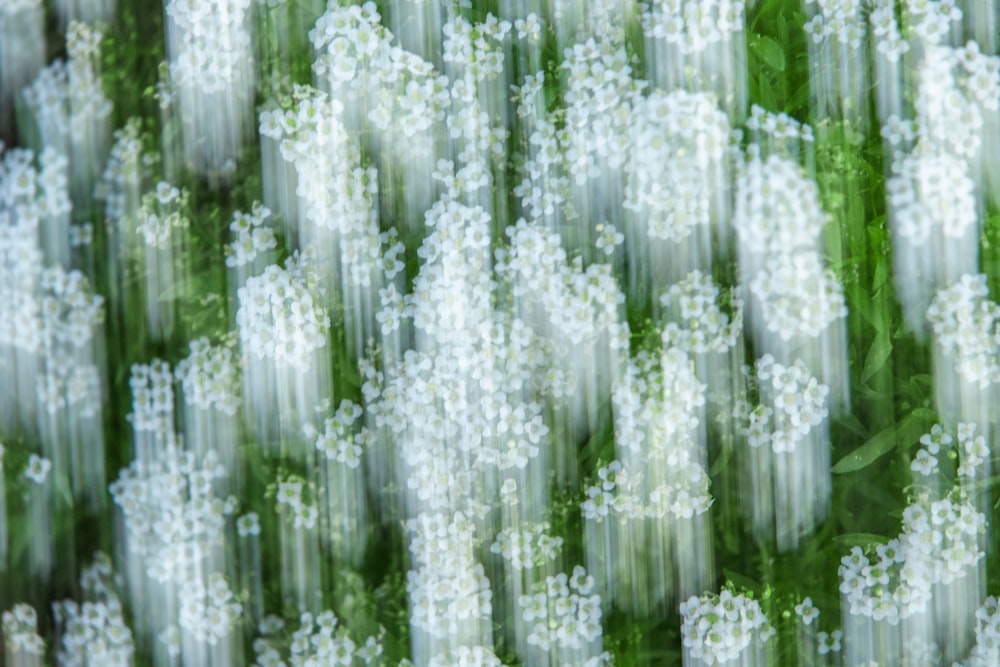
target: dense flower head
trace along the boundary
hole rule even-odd
[[[349,631],[340,621],[333,610],[327,609],[315,615],[309,612],[301,614],[299,627],[290,634],[290,640],[279,634],[284,625],[280,618],[273,617],[273,622],[261,627],[263,636],[256,639],[253,644],[255,667],[277,667],[290,664],[305,667],[316,667],[320,665],[330,665],[350,667],[357,660],[364,665],[379,665],[383,649],[380,636],[369,636],[362,645],[352,639]]]
[[[350,401],[343,400],[337,410],[335,416],[324,420],[324,430],[320,431],[311,424],[305,424],[304,429],[305,436],[315,442],[316,449],[328,459],[343,464],[352,469],[360,465],[363,452],[370,439],[367,429],[357,429],[353,426],[362,417],[362,408]]]
[[[968,575],[984,556],[979,546],[985,532],[985,516],[967,503],[953,500],[949,496],[935,501],[923,495],[904,510],[902,533],[869,555],[858,546],[842,559],[839,571],[841,583],[840,589],[853,615],[861,615],[895,624],[904,619],[927,610],[936,584],[947,584]]]
[[[582,566],[575,566],[571,577],[563,573],[547,577],[543,585],[537,585],[535,594],[519,596],[518,603],[521,616],[530,627],[527,644],[547,651],[554,647],[558,649],[582,649],[602,638],[601,615],[601,597],[595,593],[595,582]]]
[[[491,552],[500,556],[516,571],[531,569],[546,563],[554,562],[561,551],[564,540],[560,537],[551,535],[549,523],[544,522],[525,527],[520,530],[510,527],[505,528],[498,533],[495,541],[490,547]]]
[[[1000,317],[1000,306],[987,298],[989,293],[984,274],[972,275],[967,273],[959,281],[937,293],[927,312],[927,318],[931,325],[939,346],[946,355],[954,355],[958,372],[968,382],[985,388],[1000,379],[1000,336],[998,332]]]
[[[667,241],[680,241],[690,236],[694,228],[707,225],[719,217],[716,189],[722,187],[728,169],[730,128],[727,116],[718,107],[713,95],[678,90],[668,94],[653,92],[647,97],[635,96],[631,115],[631,157],[626,166],[628,182],[623,206],[642,215],[650,239]]]
[[[650,39],[660,39],[671,45],[675,45],[685,55],[695,55],[705,50],[711,45],[731,40],[735,34],[744,31],[745,3],[741,0],[651,0],[640,4],[641,12],[640,19],[644,34]]]
[[[672,316],[663,329],[662,338],[664,348],[678,347],[693,355],[725,352],[736,345],[742,330],[743,321],[741,300],[734,289],[730,291],[729,298],[731,314],[725,312],[719,307],[721,291],[713,282],[711,276],[696,270],[692,272],[683,280],[673,285],[661,296],[660,301]]]
[[[179,590],[179,625],[196,640],[213,645],[230,635],[242,613],[242,606],[221,573],[211,573],[205,583],[196,578],[184,581]]]
[[[750,283],[750,292],[760,305],[762,323],[769,331],[778,335],[784,342],[796,337],[818,338],[835,322],[847,317],[847,308],[842,286],[833,271],[824,269],[820,255],[813,251],[769,255],[763,266]]]
[[[182,386],[185,403],[203,410],[214,408],[227,415],[234,415],[239,404],[237,365],[233,351],[228,345],[210,345],[208,338],[203,337],[190,342],[190,354],[179,362],[174,371],[175,376]]]
[[[751,597],[724,589],[719,594],[707,593],[701,597],[693,596],[681,603],[683,644],[693,658],[698,659],[706,665],[723,664],[740,659],[741,654],[753,645],[758,647],[764,644],[774,633],[758,602]]]
[[[30,604],[21,603],[15,605],[11,611],[4,611],[0,619],[3,634],[8,651],[12,651],[13,655],[36,656],[40,659],[44,655],[45,645],[44,641],[37,631],[37,624],[38,620],[36,611]]]
[[[946,238],[962,238],[970,229],[974,229],[978,218],[974,182],[969,176],[962,160],[946,153],[938,154],[912,154],[894,161],[892,165],[893,174],[885,184],[895,230],[899,235],[915,245],[924,245],[929,239],[938,238],[938,231]]]
[[[58,663],[66,667],[82,667],[98,664],[114,667],[126,667],[132,663],[135,650],[132,632],[125,621],[122,603],[113,589],[114,581],[111,560],[107,555],[99,553],[92,564],[82,570],[80,580],[81,586],[85,599],[83,603],[67,599],[53,604],[53,611],[60,639],[57,655]]]
[[[790,365],[778,364],[772,355],[765,355],[755,362],[754,375],[762,402],[754,407],[745,401],[739,401],[734,408],[733,415],[741,422],[740,431],[752,448],[769,445],[775,454],[795,452],[798,447],[814,429],[818,428],[828,416],[827,399],[829,389],[810,373],[809,369],[801,359]]]
[[[256,201],[251,212],[247,213],[237,211],[234,215],[229,227],[232,236],[232,240],[227,247],[226,265],[230,267],[237,267],[252,263],[257,257],[277,248],[277,240],[273,228],[268,222],[271,217],[271,210]]]
[[[124,517],[129,552],[142,559],[145,572],[155,582],[180,584],[187,580],[205,559],[213,546],[223,543],[225,519],[232,509],[213,491],[213,484],[226,477],[226,471],[214,452],[210,451],[200,459],[190,452],[179,451],[174,445],[167,445],[155,461],[143,464],[137,461],[120,471],[119,477],[109,488],[112,497]]]
[[[252,277],[238,290],[239,305],[237,321],[244,353],[259,359],[272,359],[277,365],[302,368],[310,363],[310,353],[326,345],[326,333],[330,326],[330,318],[314,296],[315,290],[306,266],[293,257],[286,264],[285,268],[275,265],[268,266],[261,276]]]
[[[796,161],[774,154],[765,158],[751,154],[743,166],[737,181],[735,214],[733,224],[740,242],[753,252],[786,255],[802,250],[814,249],[827,218],[820,206],[819,191],[816,183],[805,176]]]

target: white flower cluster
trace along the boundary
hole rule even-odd
[[[774,255],[788,255],[803,250],[813,250],[827,218],[820,206],[819,192],[816,183],[804,175],[795,161],[774,154],[764,159],[751,150],[737,179],[737,203],[733,222],[740,244],[755,253]],[[799,130],[788,123],[782,137],[799,136]]]
[[[225,415],[234,416],[239,405],[237,363],[232,349],[225,345],[210,345],[208,338],[203,337],[189,342],[190,354],[178,363],[174,371],[175,378],[181,383],[185,403],[200,410],[206,411],[214,408]]]
[[[983,389],[1000,380],[1000,342],[997,331],[1000,320],[1000,306],[988,299],[989,292],[984,274],[972,275],[966,274],[955,284],[938,292],[927,311],[927,319],[931,324],[938,345],[945,355],[954,355],[956,369],[966,381]]]
[[[98,553],[93,564],[83,570],[80,577],[81,587],[87,600],[81,603],[71,600],[65,600],[52,604],[60,641],[57,656],[58,664],[64,667],[97,667],[103,665],[110,667],[127,667],[133,664],[134,648],[133,636],[123,617],[123,608],[120,600],[113,590],[113,573],[111,560],[107,555]]]
[[[564,147],[567,172],[579,187],[603,175],[606,169],[617,170],[625,164],[629,157],[631,116],[628,101],[640,87],[632,78],[632,71],[625,48],[603,38],[599,43],[591,36],[585,41],[565,50],[561,67],[568,72],[567,88],[564,96],[565,110],[566,143]]]
[[[34,82],[23,91],[24,100],[34,116],[44,144],[67,158],[71,169],[72,197],[79,205],[89,201],[98,178],[102,172],[111,137],[111,119],[112,103],[104,96],[99,71],[101,33],[87,24],[74,21],[70,23],[66,35],[69,61],[57,60],[40,72]]]
[[[706,230],[711,222],[720,222],[723,212],[717,190],[723,188],[728,174],[730,128],[727,116],[718,108],[715,96],[679,90],[666,94],[654,90],[648,97],[635,96],[631,113],[631,156],[626,166],[627,180],[624,208],[636,212],[644,222],[649,239],[674,242],[686,239],[700,226]]]
[[[179,451],[173,446],[167,446],[153,462],[142,464],[137,461],[120,471],[119,478],[109,487],[113,500],[122,513],[127,531],[127,549],[151,579],[162,584],[183,584],[223,542],[225,518],[236,508],[214,495],[213,484],[227,476],[214,452],[209,451],[200,462],[192,453]],[[136,605],[140,609],[146,605]]]
[[[741,0],[652,0],[638,4],[641,10],[640,19],[646,39],[657,39],[676,46],[684,56],[690,56],[705,51],[710,45],[729,41],[744,30],[744,19],[745,3]]]
[[[19,662],[18,657],[22,659],[27,656],[34,656],[40,658],[44,655],[45,647],[44,641],[37,631],[37,613],[31,605],[26,603],[15,604],[12,611],[5,611],[2,615],[2,628],[7,656],[15,665]]]
[[[129,383],[133,400],[133,408],[127,418],[136,432],[151,432],[159,434],[173,431],[174,402],[173,387],[173,376],[168,363],[161,360],[154,360],[148,364],[133,364]]]
[[[977,203],[975,195],[975,184],[966,172],[963,160],[946,153],[935,155],[909,155],[896,160],[892,164],[893,175],[887,180],[886,188],[889,204],[892,208],[896,232],[915,245],[922,245],[932,238],[932,232],[939,229],[946,238],[962,238],[977,222]]]
[[[757,601],[743,594],[735,594],[730,590],[724,588],[720,594],[708,593],[700,597],[693,596],[679,606],[683,618],[681,630],[685,652],[685,665],[694,664],[716,665],[742,659],[742,664],[765,664],[761,658],[754,661],[753,655],[762,656],[765,644],[775,633]],[[688,657],[696,662],[690,663]]]
[[[499,659],[491,649],[481,646],[470,647],[466,646],[459,646],[450,657],[443,655],[434,656],[429,663],[427,667],[505,667],[504,663]]]
[[[574,346],[595,344],[604,336],[609,336],[611,347],[627,345],[618,312],[624,301],[624,296],[618,287],[608,265],[592,265],[584,269],[577,263],[567,263],[566,254],[556,233],[519,220],[516,226],[510,227],[505,231],[511,239],[511,248],[506,252],[498,252],[497,271],[509,281],[515,297],[522,297],[526,304],[522,318],[538,330],[548,332],[556,340],[568,341]]]
[[[250,213],[238,212],[234,213],[233,219],[229,226],[233,239],[226,248],[226,266],[231,267],[241,267],[255,262],[259,255],[270,258],[270,252],[277,247],[277,240],[273,228],[267,222],[271,216],[271,210],[256,201]]]
[[[737,403],[733,412],[735,418],[746,424],[740,431],[752,448],[769,445],[775,454],[794,452],[812,430],[822,424],[828,415],[826,400],[829,389],[815,378],[800,359],[788,366],[776,362],[771,355],[765,355],[755,363],[754,375],[757,381],[762,403],[752,409],[746,402]]]
[[[291,642],[287,645],[288,657],[287,663],[282,656],[285,646],[284,642],[274,638],[260,637],[255,640],[253,646],[255,657],[254,667],[281,667],[288,665],[295,667],[318,667],[322,665],[350,667],[358,660],[365,665],[379,665],[383,648],[377,637],[369,636],[364,644],[359,646],[349,635],[345,627],[339,625],[339,621],[333,610],[325,610],[317,614],[305,613],[300,617],[300,627],[291,634]]]
[[[985,516],[966,503],[953,501],[949,498],[932,501],[925,496],[905,508],[903,515],[903,530],[899,537],[876,547],[874,555],[868,555],[859,547],[854,547],[849,555],[843,558],[839,569],[840,589],[850,607],[850,613],[895,625],[901,620],[926,611],[931,603],[935,585],[944,585],[974,574],[974,567],[985,555],[981,549],[986,523]]]
[[[114,225],[126,217],[135,215],[140,204],[140,197],[143,190],[143,181],[148,177],[153,156],[144,153],[140,132],[140,119],[134,116],[126,122],[125,126],[115,131],[109,156],[100,183],[96,189],[95,197],[105,202],[105,215],[108,220],[109,229],[115,229]],[[124,257],[129,238],[119,239],[118,257],[120,262]],[[122,230],[121,235],[127,236]]]
[[[239,307],[236,318],[244,353],[260,360],[269,359],[279,366],[307,367],[311,360],[311,353],[326,345],[326,334],[330,326],[330,318],[314,296],[316,290],[306,267],[293,257],[289,259],[284,269],[277,265],[268,266],[262,275],[250,278],[238,291]]]
[[[291,523],[296,528],[301,528],[307,531],[312,531],[316,528],[319,517],[319,512],[316,505],[305,501],[304,494],[305,483],[301,479],[291,478],[279,483],[276,498],[278,512],[290,512]]]
[[[928,46],[945,41],[952,27],[951,23],[961,22],[963,14],[956,0],[941,0],[937,2],[928,2],[924,0],[906,0],[905,5],[911,35],[918,38]]]
[[[831,270],[824,270],[821,255],[812,251],[804,251],[796,254],[777,254],[770,256],[750,284],[750,291],[760,304],[761,312],[760,318],[770,332],[777,334],[784,342],[796,337],[818,338],[835,322],[847,318],[847,308],[842,285]]]
[[[162,249],[169,249],[176,240],[173,232],[187,229],[190,223],[183,213],[188,201],[188,194],[164,181],[160,181],[156,186],[155,191],[144,195],[138,214],[136,232],[147,247]]]
[[[911,464],[911,471],[927,478],[938,472],[939,457],[950,454],[952,443],[960,458],[960,464],[956,472],[959,478],[976,478],[980,466],[990,458],[990,449],[983,434],[976,435],[976,423],[958,423],[957,428],[957,442],[939,423],[933,426],[931,432],[923,435],[920,439],[920,446]]]
[[[196,641],[214,645],[229,636],[242,615],[242,605],[228,585],[224,576],[218,572],[208,575],[207,584],[196,578],[187,580],[181,586],[178,593],[179,607],[179,625]]]
[[[960,667],[986,667],[1000,663],[1000,604],[995,596],[990,596],[985,599],[975,614],[976,619],[975,644],[967,661],[959,663]]]
[[[865,29],[863,13],[863,4],[857,0],[806,0],[806,6],[815,5],[814,13],[811,20],[805,24],[805,30],[815,44],[821,44],[831,39],[836,41],[841,47],[859,50],[863,49],[863,40],[865,36]]]
[[[599,645],[603,632],[601,624],[602,611],[600,595],[595,593],[595,582],[582,566],[575,566],[571,577],[563,573],[547,577],[543,586],[539,584],[538,591],[532,595],[522,595],[518,600],[521,616],[530,626],[528,644],[547,652],[554,649],[557,655],[562,651],[588,649]]]
[[[325,89],[351,113],[367,109],[367,120],[382,132],[399,132],[402,137],[410,138],[431,128],[434,123],[443,121],[449,102],[447,80],[434,73],[432,65],[416,55],[392,44],[393,36],[381,23],[381,17],[374,2],[368,2],[361,5],[330,5],[310,32],[310,39],[318,55],[312,67]]]
[[[353,470],[360,465],[362,455],[370,439],[367,432],[363,427],[359,433],[355,433],[354,425],[363,414],[362,407],[345,399],[340,405],[334,417],[326,419],[324,423],[324,429],[321,433],[309,422],[304,427],[304,434],[310,440],[315,442],[316,449],[328,459],[345,465]]]
[[[495,541],[490,547],[490,551],[502,557],[514,571],[529,570],[541,565],[554,562],[562,550],[563,538],[549,534],[550,526],[546,521],[525,527],[520,530],[510,527],[505,527],[498,533]]]
[[[676,347],[691,355],[713,353],[720,354],[728,351],[735,346],[741,335],[743,322],[742,301],[735,290],[731,290],[729,296],[730,314],[723,312],[719,305],[720,290],[712,280],[711,276],[695,269],[683,280],[671,286],[659,299],[667,312],[669,321],[663,328],[662,341],[664,349]]]
[[[251,129],[255,86],[255,69],[249,24],[251,16],[251,0],[229,0],[210,2],[195,0],[170,0],[165,3],[166,27],[170,79],[176,93],[186,161],[201,173],[216,175],[231,167]]]
[[[411,604],[410,624],[436,639],[464,639],[491,635],[485,628],[492,618],[492,592],[482,564],[474,561],[474,526],[464,513],[458,512],[450,518],[442,514],[421,514],[405,523],[410,537],[410,550],[413,557],[413,569],[408,571],[406,588]]]

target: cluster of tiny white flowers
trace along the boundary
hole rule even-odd
[[[305,612],[300,618],[300,627],[291,634],[291,640],[287,645],[287,663],[282,656],[287,644],[283,641],[270,637],[260,637],[255,640],[253,646],[255,657],[254,667],[281,667],[288,664],[304,667],[316,667],[323,665],[350,667],[356,659],[365,665],[381,664],[379,658],[384,650],[378,638],[370,635],[363,645],[358,645],[349,635],[347,629],[339,624],[339,620],[332,610],[325,610],[315,615]],[[268,628],[271,635],[284,624],[276,618],[278,628]]]
[[[821,425],[828,415],[826,403],[829,388],[817,380],[800,359],[788,366],[776,362],[771,355],[765,355],[756,362],[754,375],[757,381],[762,403],[754,407],[741,400],[734,408],[734,417],[746,425],[741,427],[741,433],[752,448],[769,445],[775,454],[793,452],[812,430]]]
[[[174,410],[173,375],[167,362],[160,360],[154,360],[148,364],[133,364],[129,384],[133,399],[133,408],[127,418],[136,432],[162,433],[172,431]]]
[[[858,50],[862,49],[865,32],[864,18],[862,12],[863,4],[856,0],[807,0],[805,5],[816,5],[812,19],[805,24],[805,30],[815,44],[821,44],[831,38],[837,41],[841,46]]]
[[[923,150],[933,153],[941,151],[968,160],[978,156],[984,123],[984,113],[998,110],[997,94],[1000,89],[1000,59],[979,54],[975,46],[962,49],[947,47],[934,47],[928,52],[918,73],[918,87],[915,102],[919,140]]]
[[[463,646],[458,647],[450,656],[437,655],[428,663],[428,667],[505,667],[504,663],[499,659],[491,649],[483,646]]]
[[[144,179],[148,177],[153,156],[144,152],[140,132],[140,121],[136,116],[126,122],[125,126],[115,131],[109,157],[99,185],[96,189],[95,197],[105,202],[105,215],[110,225],[135,212],[138,205]],[[124,238],[120,242],[124,248]]]
[[[652,0],[638,4],[641,10],[640,19],[644,34],[649,39],[661,39],[679,48],[683,55],[692,55],[702,52],[710,45],[727,41],[744,30],[744,19],[745,3],[741,0]]]
[[[213,484],[226,477],[226,471],[214,453],[210,451],[199,461],[193,453],[177,451],[176,446],[168,445],[155,461],[143,464],[136,461],[120,471],[119,477],[109,488],[113,499],[123,515],[127,532],[127,546],[129,553],[141,559],[146,573],[153,580],[162,583],[183,584],[214,546],[222,544],[225,518],[234,511],[234,503],[224,501],[215,495]]]
[[[960,458],[960,464],[956,472],[960,478],[974,478],[977,474],[977,468],[990,458],[990,449],[983,434],[976,435],[976,423],[959,423],[957,427],[957,441],[939,424],[934,425],[931,432],[923,435],[920,439],[920,446],[911,464],[911,470],[924,477],[929,477],[937,472],[939,456],[949,453],[952,443]]]
[[[850,606],[850,614],[867,616],[876,621],[885,620],[893,625],[927,609],[932,597],[932,589],[935,584],[947,584],[967,575],[975,564],[985,556],[978,545],[985,533],[985,516],[966,503],[957,503],[948,498],[932,501],[924,496],[907,507],[903,514],[903,530],[899,537],[877,547],[874,555],[869,556],[859,547],[854,547],[849,555],[843,558],[839,571],[841,583],[840,588]]]
[[[793,254],[780,253],[767,257],[764,265],[751,282],[750,291],[761,305],[761,320],[769,331],[778,334],[783,341],[788,341],[797,336],[817,338],[835,322],[847,317],[847,308],[842,285],[831,270],[824,270],[820,254],[814,251],[803,251]]]
[[[739,659],[745,650],[762,647],[775,633],[757,601],[742,594],[737,595],[725,588],[720,594],[708,593],[700,597],[693,596],[681,604],[683,645],[691,657],[707,665],[722,664]]]
[[[714,284],[710,275],[694,270],[683,280],[673,285],[661,296],[660,301],[669,314],[670,321],[663,327],[662,338],[664,349],[677,347],[692,355],[711,353],[724,353],[735,346],[741,335],[743,322],[742,301],[733,289],[729,296],[731,314],[724,313],[719,306],[720,289]]]
[[[626,166],[627,184],[623,207],[643,216],[649,237],[656,240],[679,241],[687,238],[698,225],[706,226],[718,217],[715,190],[723,186],[728,167],[730,127],[727,116],[718,108],[715,96],[678,90],[667,94],[655,91],[647,97],[636,96],[631,113],[631,156]]]
[[[776,142],[780,145],[793,146],[796,141],[810,143],[814,142],[814,136],[810,125],[801,123],[787,113],[770,111],[754,103],[751,107],[750,117],[745,121],[745,127],[751,131],[753,137],[761,139],[768,139]],[[796,175],[792,171],[794,167],[787,164],[780,164],[786,173],[778,177],[794,180]],[[768,165],[773,167],[776,163],[769,160]],[[748,151],[754,157],[753,151]],[[804,184],[807,190],[809,184]]]
[[[929,46],[944,41],[952,27],[948,24],[961,22],[963,15],[955,0],[941,0],[937,2],[927,2],[923,0],[906,0],[905,5],[911,34],[919,39]]]
[[[147,247],[163,249],[170,248],[177,238],[173,232],[188,229],[189,221],[182,211],[187,207],[188,196],[186,191],[182,191],[163,180],[156,185],[155,191],[147,193],[143,196],[142,205],[139,210],[136,231]]]
[[[908,52],[910,48],[909,42],[903,38],[899,23],[896,18],[893,0],[873,0],[872,9],[869,15],[869,22],[871,26],[871,31],[876,43],[876,51],[881,54],[891,63],[896,63],[902,55]]]
[[[957,369],[965,380],[984,389],[1000,379],[1000,343],[997,336],[997,324],[1000,319],[1000,306],[988,299],[989,292],[984,274],[972,275],[967,273],[955,284],[938,292],[927,311],[927,318],[931,325],[938,344],[946,355],[955,355]]]
[[[287,511],[290,515],[291,522],[294,527],[310,531],[316,528],[319,517],[319,511],[315,504],[306,502],[304,495],[305,484],[301,479],[291,478],[284,481],[279,482],[276,497],[277,510],[280,512]]]
[[[361,457],[369,440],[368,432],[363,427],[360,432],[355,433],[354,425],[362,415],[362,407],[345,399],[340,405],[334,417],[325,420],[323,432],[308,422],[304,427],[304,434],[310,440],[315,442],[316,449],[328,459],[343,464],[352,469],[357,468],[361,462]]]
[[[960,667],[987,667],[1000,663],[1000,612],[1000,606],[996,597],[988,596],[975,614],[976,620],[975,643],[968,660],[960,663]]]
[[[238,267],[253,263],[261,255],[269,256],[268,252],[277,248],[277,239],[273,229],[267,221],[271,218],[271,210],[261,204],[255,203],[250,213],[238,212],[234,213],[233,219],[229,226],[233,239],[226,248],[226,266],[231,267]]]
[[[197,641],[215,645],[221,640],[229,636],[242,614],[242,605],[228,585],[223,574],[213,573],[207,578],[207,585],[197,578],[184,581],[178,593],[179,605],[179,625]]]
[[[887,180],[886,189],[898,233],[915,245],[922,245],[930,239],[933,230],[938,229],[947,237],[960,238],[977,223],[977,206],[974,183],[965,170],[963,161],[945,153],[935,155],[910,155],[894,161],[892,165],[893,175]]]
[[[82,604],[70,599],[52,604],[60,641],[57,656],[58,663],[64,667],[85,667],[89,665],[107,665],[111,667],[126,667],[132,664],[134,649],[132,632],[124,620],[122,604],[113,590],[113,574],[111,560],[107,555],[98,553],[93,564],[82,570],[80,578],[82,591],[87,599]]]
[[[111,118],[112,104],[103,93],[99,71],[100,45],[102,34],[89,25],[75,21],[70,23],[66,35],[69,61],[58,59],[40,72],[34,82],[23,91],[23,97],[35,118],[45,145],[53,148],[68,159],[71,166],[73,200],[83,202],[90,198],[97,179],[102,172],[111,137]]]
[[[169,0],[165,5],[170,79],[178,104],[186,160],[201,173],[218,174],[230,168],[251,128],[255,87],[255,69],[249,24],[251,17],[251,0],[230,0],[211,2],[196,0]]]
[[[458,512],[449,519],[446,515],[424,513],[407,521],[406,527],[410,537],[410,549],[413,556],[413,568],[407,572],[407,591],[411,604],[411,624],[438,639],[467,635],[469,626],[476,628],[492,617],[492,593],[483,566],[473,559],[474,527],[465,514]]]
[[[239,404],[237,364],[233,351],[228,345],[211,345],[206,337],[193,340],[189,345],[190,354],[179,362],[174,371],[174,375],[181,384],[185,403],[201,410],[215,409],[230,416],[235,414]]]
[[[778,155],[771,155],[764,160],[751,151],[737,179],[737,202],[733,224],[741,244],[756,253],[787,255],[796,251],[813,249],[827,218],[820,206],[819,191],[815,182],[804,175],[796,162]]]
[[[545,652],[554,649],[583,649],[600,640],[603,633],[601,625],[601,596],[595,593],[595,582],[582,566],[575,566],[571,577],[563,573],[547,577],[543,587],[540,583],[536,594],[520,596],[518,603],[523,620],[529,624],[530,630],[527,640],[530,646],[536,646]]]
[[[45,649],[44,641],[37,631],[37,614],[33,606],[26,603],[15,604],[12,611],[5,611],[2,615],[2,629],[8,655],[17,655],[42,657]]]
[[[507,228],[506,233],[511,240],[511,247],[505,252],[497,251],[496,271],[509,281],[514,297],[522,297],[527,306],[522,316],[530,323],[535,321],[534,313],[543,321],[538,323],[543,330],[548,329],[556,340],[567,340],[574,345],[593,344],[603,335],[611,336],[611,345],[624,345],[619,319],[619,307],[624,301],[624,296],[618,287],[609,266],[603,264],[591,265],[584,269],[577,263],[567,263],[566,254],[556,233],[519,219],[517,225]]]
[[[554,562],[561,551],[563,543],[563,538],[549,534],[550,525],[546,522],[542,522],[525,527],[520,530],[507,526],[498,533],[495,541],[490,548],[491,552],[500,556],[509,563],[513,570],[518,571],[525,569],[532,569],[542,564]]]
[[[239,306],[236,319],[244,352],[259,360],[270,359],[280,366],[306,367],[310,362],[312,352],[326,346],[326,334],[330,326],[330,318],[314,296],[315,289],[311,284],[307,270],[294,257],[289,259],[284,269],[277,265],[268,266],[261,276],[252,277],[238,290]]]
[[[603,39],[598,43],[592,36],[587,41],[566,49],[561,67],[569,72],[565,97],[565,156],[567,172],[574,178],[577,185],[583,185],[602,174],[603,168],[617,169],[623,166],[629,158],[631,116],[628,101],[639,86],[632,80],[632,71],[625,48]]]

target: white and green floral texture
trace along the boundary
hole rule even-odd
[[[7,665],[578,667],[662,665],[996,667],[1000,660],[1000,546],[996,455],[1000,390],[1000,239],[1000,0],[329,0],[2,1],[0,8],[0,658]]]

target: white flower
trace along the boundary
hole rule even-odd
[[[52,463],[47,459],[39,456],[35,454],[31,454],[24,472],[25,477],[37,484],[43,484],[47,479]]]

